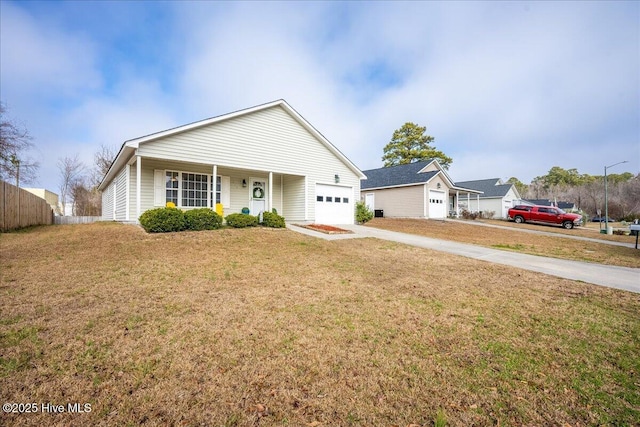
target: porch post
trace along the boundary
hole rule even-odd
[[[211,195],[212,199],[211,199],[209,208],[214,210],[215,212],[216,208],[216,202],[217,180],[217,164],[212,165],[212,172],[213,176],[212,183],[212,188],[210,192],[208,193]]]
[[[479,198],[479,194],[476,195],[477,199],[477,211],[480,212]]]
[[[269,172],[268,185],[268,202],[267,211],[270,212],[272,211],[273,203],[273,198],[272,194],[273,188],[273,172]]]
[[[467,192],[467,208],[469,212],[471,212],[470,199],[470,194],[471,193]]]
[[[136,154],[136,220],[138,220],[141,214],[141,168],[142,170],[141,163],[141,156]]]
[[[128,162],[125,166],[125,170],[126,170],[125,174],[126,178],[125,193],[125,198],[126,202],[125,207],[125,220],[128,221],[130,220],[130,173],[131,173],[130,169],[130,165]]]
[[[456,198],[455,207],[456,217],[459,217],[460,212],[459,211],[459,205],[458,200],[459,202],[459,190],[456,190]]]

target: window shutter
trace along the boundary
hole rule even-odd
[[[231,193],[230,177],[228,176],[221,176],[221,203],[225,209],[230,207],[230,191]]]
[[[164,206],[165,204],[166,191],[165,185],[166,187],[165,180],[165,174],[164,170],[154,170],[154,206]]]

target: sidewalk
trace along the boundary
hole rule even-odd
[[[339,240],[353,238],[364,238],[371,237],[454,254],[466,257],[519,268],[551,275],[572,280],[576,280],[598,285],[640,293],[640,269],[621,267],[551,258],[493,249],[480,246],[461,243],[396,232],[357,225],[341,225],[340,228],[351,230],[354,234],[343,234],[329,235],[298,227],[292,224],[287,224],[288,229],[308,235],[329,240]]]

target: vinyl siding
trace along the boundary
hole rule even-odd
[[[263,178],[268,182],[269,172],[272,172],[272,206],[288,220],[314,220],[315,184],[335,184],[335,175],[339,176],[340,185],[352,187],[354,200],[359,198],[360,180],[356,173],[333,152],[280,106],[261,110],[154,140],[143,142],[136,148],[136,154],[142,157],[141,202],[141,213],[154,207],[154,173],[156,169],[195,173],[212,174],[213,164],[217,165],[217,175],[230,177],[230,206],[225,208],[224,214],[240,212],[242,208],[250,206],[250,188],[241,186],[243,178],[249,184],[250,178]],[[136,191],[136,161],[131,164],[128,184],[130,220],[137,220]],[[122,176],[126,176],[124,166],[107,188]],[[305,200],[309,216],[305,219]],[[123,220],[126,210],[122,208]],[[126,197],[123,187],[122,196]]]
[[[409,186],[387,189],[368,191],[369,190],[362,191],[363,199],[365,194],[371,193],[375,193],[375,209],[383,209],[385,217],[424,217],[424,185]]]
[[[304,196],[305,192],[305,177],[286,175],[284,177],[283,190],[284,196],[282,215],[288,220],[305,221],[305,200]]]
[[[127,169],[123,168],[116,177],[114,181],[115,183],[115,208],[116,212],[115,215],[115,219],[119,221],[124,221],[126,218],[126,170]]]
[[[221,122],[141,144],[137,153],[143,156],[191,162],[199,162],[244,169],[270,171],[281,173],[300,175],[302,171],[308,171],[325,168],[327,173],[334,174],[334,165],[338,160],[329,150],[315,138],[281,107],[277,106],[265,110],[261,110],[246,116],[237,117]]]
[[[105,220],[114,220],[113,213],[113,191],[114,181],[102,192],[102,218]]]
[[[282,201],[282,214],[289,219],[304,220],[304,176],[307,176],[307,197],[309,220],[315,218],[315,183],[335,184],[335,175],[339,175],[340,185],[351,186],[355,198],[359,193],[360,180],[357,175],[328,148],[311,134],[282,108],[274,107],[163,138],[159,140],[141,143],[137,153],[143,156],[143,170],[147,170],[146,163],[164,159],[174,162],[198,163],[210,173],[210,165],[217,163],[220,175],[224,169],[242,171],[236,174],[230,173],[232,189],[231,211],[238,211],[248,204],[249,190],[245,196],[238,196],[237,187],[242,177],[268,177],[268,171],[274,172],[274,207],[278,207],[279,176],[284,175],[284,201]],[[153,203],[153,191],[143,186],[143,194],[148,193]],[[143,203],[142,210],[149,209],[148,203]],[[151,171],[151,186],[154,177]]]

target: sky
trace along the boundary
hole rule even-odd
[[[640,2],[593,1],[547,2],[234,2],[36,1],[20,2],[0,0],[0,98],[8,109],[8,116],[31,131],[35,148],[31,154],[41,165],[35,186],[57,191],[60,183],[57,159],[77,154],[89,167],[101,144],[119,149],[125,140],[280,99],[284,99],[362,170],[382,167],[383,148],[406,121],[426,127],[435,147],[454,159],[448,173],[454,181],[516,177],[526,184],[557,166],[593,175],[604,175],[604,167],[627,160],[607,173],[640,172]]]

